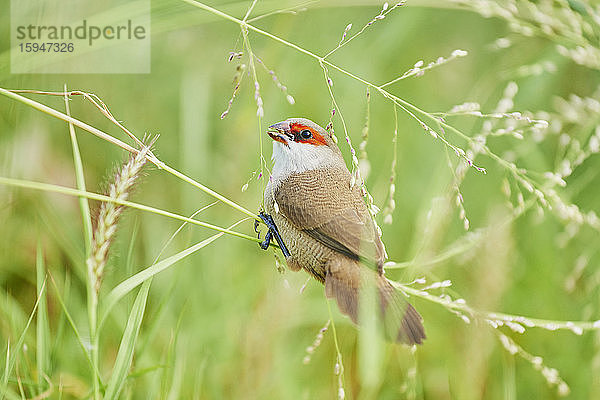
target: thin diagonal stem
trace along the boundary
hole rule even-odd
[[[257,2],[257,0],[253,0],[252,4],[251,4],[246,13],[243,19],[244,23],[247,20],[251,13]]]
[[[137,154],[139,150],[108,134],[92,126],[54,109],[43,104],[22,96],[4,88],[0,88],[0,94],[4,95],[61,120],[68,122],[105,140],[116,145],[133,154]],[[260,220],[256,214],[243,207],[184,174],[176,170],[157,158],[157,157],[150,153],[146,157],[148,161],[152,163],[159,168],[190,184],[235,209],[255,219]]]
[[[124,200],[119,200],[103,195],[91,192],[83,191],[67,187],[39,182],[26,181],[4,177],[0,177],[0,184],[31,189],[57,193],[107,202],[111,202],[116,204],[133,208],[178,220],[188,222],[195,225],[200,226],[259,243],[263,241],[255,237],[207,223],[190,218],[164,210],[142,204]],[[277,247],[276,243],[271,245]]]

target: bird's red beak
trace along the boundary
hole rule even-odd
[[[290,124],[286,121],[282,121],[272,125],[267,129],[267,134],[274,140],[283,144],[288,145],[288,141],[293,139],[293,135],[291,132]]]

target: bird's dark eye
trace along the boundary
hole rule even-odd
[[[311,131],[307,129],[305,129],[300,132],[300,136],[304,139],[311,139],[312,137],[313,136]]]

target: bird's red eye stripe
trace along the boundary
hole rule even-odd
[[[325,140],[322,135],[318,134],[320,133],[313,132],[313,137],[312,139],[304,140],[300,140],[303,142],[312,144],[316,146],[327,145],[326,141]]]
[[[312,128],[305,125],[299,124],[292,124],[291,129],[295,136],[298,137],[297,142],[308,143],[316,146],[327,145],[327,143],[325,139],[322,135]],[[301,132],[306,129],[312,133],[312,137],[307,139],[302,137]]]

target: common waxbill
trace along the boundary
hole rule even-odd
[[[386,336],[392,340],[409,344],[420,344],[425,337],[421,316],[406,300],[403,294],[394,288],[384,276],[383,266],[386,255],[383,244],[357,184],[352,184],[351,175],[345,164],[341,153],[330,133],[310,120],[302,118],[291,118],[270,126],[267,132],[273,140],[273,171],[264,193],[265,213],[260,216],[270,227],[266,242],[274,236],[282,248],[289,268],[295,271],[304,269],[325,286],[325,293],[328,298],[335,298],[341,312],[349,316],[355,324],[359,320],[359,290],[365,287],[367,281],[374,282],[379,293],[381,315]]]

